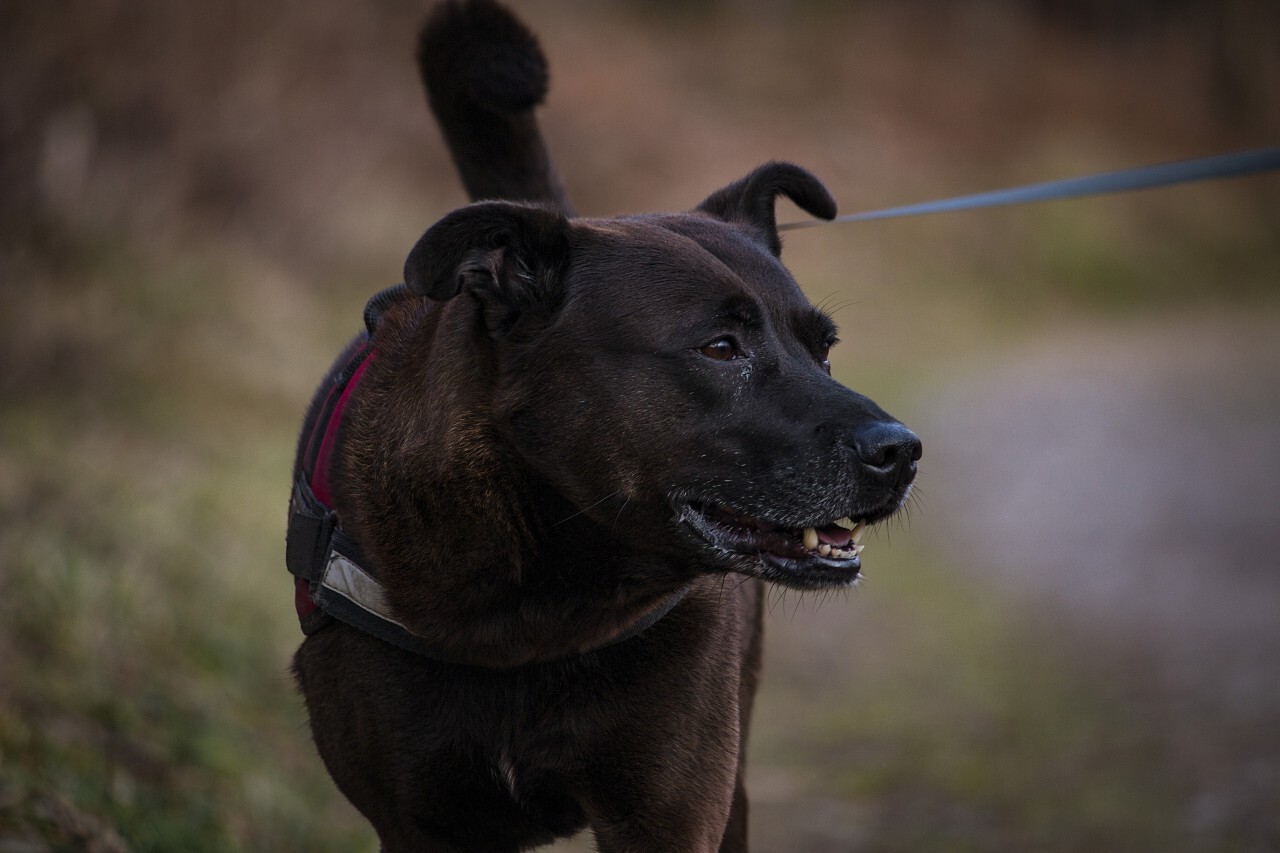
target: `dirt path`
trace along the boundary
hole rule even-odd
[[[1071,653],[1076,666],[1101,673],[1126,672],[1145,683],[1138,714],[1116,725],[1156,730],[1193,793],[1184,814],[1168,816],[1204,840],[1227,833],[1262,849],[1280,841],[1280,567],[1280,313],[1269,309],[1246,315],[1210,315],[1123,328],[1062,334],[954,383],[928,403],[920,430],[926,436],[928,514],[954,550],[957,569],[1013,595],[1044,619],[1037,631]]]
[[[1280,711],[1280,314],[1193,318],[1153,326],[1075,334],[1043,344],[951,389],[932,403],[921,431],[933,437],[928,485],[929,513],[944,524],[967,558],[960,561],[989,582],[1053,600],[1067,618],[1109,642],[1140,643],[1150,650],[1172,686],[1206,695],[1242,712]]]

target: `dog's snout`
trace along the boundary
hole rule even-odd
[[[908,482],[914,477],[917,461],[922,457],[922,444],[917,435],[902,424],[894,422],[875,422],[857,427],[850,436],[850,442],[861,462],[868,468],[881,475],[895,474],[900,481]]]

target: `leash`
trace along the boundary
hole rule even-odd
[[[1280,170],[1280,146],[1227,154],[1028,185],[840,216],[830,220],[815,219],[778,225],[779,231],[833,224],[912,216],[1142,190],[1200,181],[1238,177]]]

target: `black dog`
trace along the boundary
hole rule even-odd
[[[836,338],[832,320],[810,305],[780,261],[773,201],[783,194],[814,215],[831,218],[836,205],[817,179],[794,165],[772,162],[713,194],[690,212],[600,220],[572,218],[531,113],[544,94],[547,71],[532,35],[491,0],[443,6],[424,29],[419,58],[433,107],[472,197],[493,199],[456,210],[428,230],[408,256],[404,285],[374,298],[365,316],[369,329],[339,358],[309,411],[299,448],[288,548],[306,638],[294,661],[319,752],[340,789],[373,824],[386,850],[515,851],[591,827],[601,851],[746,850],[744,747],[760,663],[762,579],[805,590],[849,586],[859,577],[860,531],[896,512],[907,496],[920,454],[919,439],[874,404],[831,379],[827,355]]]

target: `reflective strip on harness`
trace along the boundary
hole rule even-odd
[[[393,624],[407,631],[405,626],[390,616],[383,588],[379,582],[349,558],[335,551],[331,551],[320,585],[322,589],[342,596],[370,614]]]

